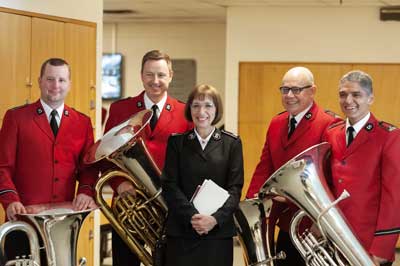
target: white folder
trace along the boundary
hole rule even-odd
[[[218,185],[213,181],[209,179],[205,179],[202,184],[202,185],[197,188],[192,197],[191,201],[200,214],[210,215],[216,212],[225,203],[229,196],[229,193],[223,188]]]

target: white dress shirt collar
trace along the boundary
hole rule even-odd
[[[146,93],[144,93],[144,98],[145,108],[147,109],[151,109],[154,104],[156,104],[158,108],[158,114],[157,112],[158,117],[159,117],[162,111],[167,99],[167,93],[165,93],[165,94],[161,100],[157,103],[153,103],[151,99],[148,97]]]
[[[353,125],[351,125],[348,118],[346,120],[346,131],[347,133],[347,128],[351,126],[353,127],[355,131],[354,132],[354,139],[356,136],[368,121],[370,117],[370,112],[368,112],[368,114],[363,118],[359,121]]]
[[[51,113],[53,109],[41,99],[40,100],[40,101],[42,105],[47,118],[50,124],[51,114]],[[62,114],[64,110],[64,103],[59,106],[59,107],[55,109],[57,111],[56,120],[59,127],[62,118]]]
[[[196,129],[195,127],[194,130],[194,131],[201,146],[203,150],[204,150],[209,141],[215,130],[215,126],[214,128],[208,136],[204,139],[199,135]]]
[[[305,115],[311,108],[313,104],[313,102],[310,106],[295,116],[289,115],[289,128],[290,126],[290,120],[293,116],[295,118],[296,122],[296,128],[301,120]]]

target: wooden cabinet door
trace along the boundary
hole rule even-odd
[[[79,236],[77,247],[77,264],[75,265],[80,265],[81,260],[84,259],[86,260],[86,264],[83,265],[88,266],[93,266],[94,264],[93,259],[94,261],[94,247],[93,249],[94,241],[94,212],[92,212],[86,218],[82,226],[80,231]]]
[[[33,84],[30,97],[30,102],[33,102],[40,98],[40,91],[38,83],[38,79],[40,74],[40,70],[42,63],[46,60],[51,57],[57,57],[64,58],[65,54],[64,50],[65,44],[65,31],[64,27],[65,23],[63,22],[40,18],[32,17],[32,40],[31,73],[33,81]]]
[[[30,70],[31,26],[31,18],[26,16],[12,14],[0,12],[0,60],[2,67],[0,74],[0,127],[6,110],[12,107],[21,105],[26,103],[29,98],[31,77],[30,76]]]
[[[31,18],[26,16],[11,14],[0,11],[0,60],[2,67],[0,74],[0,128],[6,110],[13,107],[25,104],[28,100],[30,96],[30,52]],[[5,217],[3,208],[0,205],[0,224],[3,223]]]
[[[71,66],[71,78],[72,82],[71,89],[65,103],[73,107],[77,110],[91,117],[93,125],[95,124],[95,112],[96,90],[95,84],[96,82],[96,28],[88,26],[69,23],[65,23],[65,58]]]

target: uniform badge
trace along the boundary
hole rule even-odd
[[[367,131],[371,131],[373,128],[373,124],[372,123],[368,123],[365,127],[365,128]]]
[[[305,114],[305,118],[308,120],[312,117],[312,113],[309,112]]]
[[[188,139],[191,140],[195,139],[195,133],[193,132],[188,135]]]
[[[143,103],[140,101],[137,102],[137,107],[140,108],[143,106]]]
[[[169,104],[166,105],[166,110],[170,111],[171,109],[171,105]]]
[[[64,110],[64,114],[65,116],[69,116],[69,111],[68,110]]]
[[[221,138],[221,137],[220,133],[216,132],[213,134],[213,139],[216,140],[220,140]]]
[[[38,107],[40,108],[36,108],[38,109],[36,111],[38,115],[44,114],[42,113],[44,112],[42,108]]]

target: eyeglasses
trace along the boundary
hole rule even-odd
[[[201,108],[205,108],[206,111],[207,109],[207,111],[212,109],[213,107],[214,109],[214,104],[210,103],[201,104],[199,103],[193,103],[189,106],[194,110],[197,111],[201,109]]]
[[[283,94],[288,94],[290,90],[293,94],[296,95],[300,94],[304,89],[307,89],[312,87],[312,85],[306,85],[308,86],[300,87],[289,87],[283,86],[279,88],[279,89],[282,95]]]

